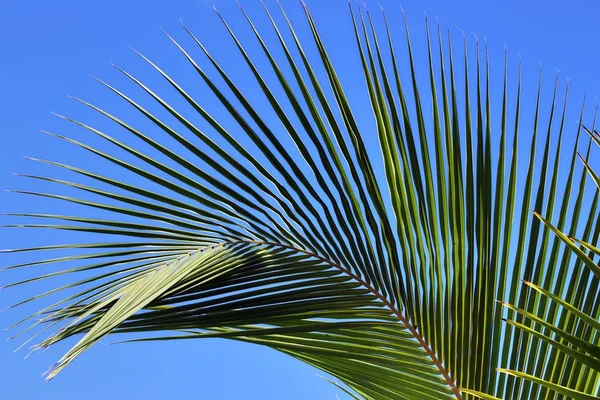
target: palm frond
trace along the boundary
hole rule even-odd
[[[540,72],[534,110],[524,119],[521,60],[515,86],[509,75],[508,53],[504,54],[501,107],[495,108],[489,51],[476,40],[476,55],[470,58],[465,36],[462,54],[455,62],[451,37],[426,25],[426,71],[420,71],[404,15],[407,52],[401,57],[386,12],[382,16],[382,30],[367,9],[350,7],[350,17],[367,111],[347,91],[355,82],[344,82],[308,8],[302,4],[311,41],[305,41],[282,7],[277,17],[264,5],[274,43],[242,8],[250,37],[240,35],[218,14],[240,60],[236,66],[222,65],[190,28],[183,27],[192,46],[165,34],[198,81],[181,83],[140,52],[134,51],[170,92],[160,93],[118,65],[114,68],[142,95],[138,101],[101,79],[96,80],[139,117],[139,127],[84,99],[73,99],[113,125],[114,133],[64,115],[59,117],[95,139],[96,146],[55,132],[50,135],[112,167],[106,171],[35,158],[31,159],[72,176],[73,180],[30,174],[22,176],[62,188],[67,194],[29,190],[16,192],[88,210],[86,216],[25,211],[12,216],[27,220],[11,227],[68,231],[103,238],[96,243],[54,244],[5,251],[39,253],[64,251],[68,254],[5,267],[9,270],[66,264],[64,268],[14,282],[10,287],[58,277],[74,279],[15,305],[61,294],[65,297],[14,324],[15,336],[30,334],[27,342],[51,331],[35,348],[45,348],[74,336],[83,336],[47,373],[50,379],[107,334],[127,334],[126,342],[222,338],[272,347],[336,377],[332,382],[354,399],[547,398],[554,394],[591,400],[597,394],[600,363],[598,324],[598,191],[600,180],[589,165],[590,145],[579,173],[578,150],[582,128],[599,144],[594,128],[583,128],[585,101],[574,145],[566,140],[568,85],[563,92],[557,75],[548,108]],[[256,89],[253,93],[237,85],[228,68],[245,68]],[[209,95],[198,101],[190,90],[200,82]],[[594,182],[593,198],[584,190],[588,173]],[[253,39],[257,56],[245,46]]]

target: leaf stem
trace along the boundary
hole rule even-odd
[[[220,246],[232,245],[244,243],[273,246],[285,248],[309,255],[334,267],[347,275],[362,285],[381,301],[398,319],[409,330],[432,360],[456,397],[457,400],[462,400],[461,392],[448,371],[424,338],[410,322],[408,318],[402,314],[402,312],[383,295],[360,277],[341,265],[319,255],[293,246],[274,242],[262,241],[241,240],[237,241],[225,242],[205,247],[203,249]]]

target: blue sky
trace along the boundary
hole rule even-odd
[[[247,26],[234,0],[196,1],[70,1],[5,1],[0,8],[0,27],[3,39],[0,43],[1,108],[0,189],[37,188],[36,184],[11,176],[10,172],[37,172],[40,167],[24,160],[23,154],[82,164],[90,158],[38,132],[38,128],[69,134],[75,129],[50,115],[49,111],[87,117],[87,121],[103,124],[64,95],[74,95],[103,104],[110,104],[115,99],[88,76],[94,75],[118,86],[130,87],[108,62],[112,60],[146,81],[156,77],[127,46],[140,50],[183,81],[191,76],[188,67],[158,28],[162,27],[179,39],[186,39],[178,23],[181,18],[234,76],[245,77],[235,66],[240,62],[222,25],[212,10],[213,3],[252,49],[257,47],[247,34]],[[131,399],[204,398],[227,399],[334,399],[339,391],[315,375],[318,371],[268,349],[227,341],[200,341],[118,346],[99,344],[48,385],[39,376],[73,343],[65,343],[23,360],[27,352],[11,353],[18,343],[12,342],[0,345],[0,399]],[[539,59],[546,69],[545,90],[550,90],[554,68],[560,69],[562,78],[570,77],[573,115],[569,120],[571,128],[585,89],[592,98],[600,94],[600,83],[597,26],[600,4],[588,1],[501,1],[441,0],[402,3],[408,15],[415,46],[423,64],[423,11],[451,27],[455,39],[461,36],[456,26],[488,39],[493,73],[499,74],[502,64],[503,45],[507,45],[513,71],[519,52],[524,62],[524,92],[532,95],[535,86]],[[309,1],[309,5],[343,81],[349,81],[359,73],[346,0]],[[0,248],[11,248],[40,243],[74,240],[72,234],[4,230],[0,231]],[[0,196],[0,212],[37,211],[35,200],[3,192]],[[0,293],[0,309],[39,290],[43,284]],[[297,1],[281,0],[304,38],[309,39]],[[400,12],[397,0],[381,0],[395,28],[399,34]],[[259,1],[247,0],[241,2],[261,27],[266,23]],[[28,307],[0,314],[0,326],[7,326],[34,307]],[[364,84],[348,86],[349,96],[364,96]],[[2,256],[1,264],[14,264],[26,259],[20,256]],[[0,286],[18,276],[2,274]],[[396,47],[404,48],[403,35],[396,37]],[[373,12],[379,10],[376,2],[368,3]],[[11,332],[3,332],[0,338],[8,338]],[[266,2],[275,11],[274,1]]]

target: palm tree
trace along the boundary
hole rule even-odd
[[[26,175],[68,188],[70,195],[28,191],[20,192],[82,206],[91,211],[90,217],[24,213],[18,216],[52,221],[17,225],[22,227],[58,229],[100,235],[101,241],[17,249],[8,252],[66,250],[70,255],[7,267],[11,269],[54,263],[84,262],[8,286],[62,276],[72,276],[70,283],[25,300],[21,304],[64,291],[70,294],[13,325],[30,324],[15,335],[34,332],[26,342],[52,331],[36,348],[45,348],[73,336],[84,335],[48,372],[49,380],[108,333],[132,333],[131,341],[225,338],[268,346],[329,373],[343,392],[356,399],[564,398],[591,399],[597,394],[600,363],[598,304],[600,270],[594,260],[599,232],[597,187],[591,199],[584,193],[588,173],[598,186],[600,179],[589,166],[591,138],[600,143],[593,125],[584,129],[582,112],[574,146],[563,146],[568,88],[560,102],[557,76],[548,113],[541,105],[541,74],[532,126],[521,133],[521,75],[509,86],[505,56],[501,108],[492,107],[487,46],[481,62],[479,41],[473,58],[468,57],[466,38],[459,61],[455,62],[450,34],[427,27],[428,71],[417,71],[405,18],[407,52],[400,57],[385,15],[378,30],[367,10],[349,8],[369,102],[370,124],[359,123],[357,107],[352,107],[308,8],[303,5],[317,55],[310,58],[282,8],[282,25],[266,10],[281,57],[276,56],[243,10],[268,65],[258,65],[222,17],[227,32],[260,89],[260,100],[246,95],[194,34],[184,26],[207,68],[174,38],[169,38],[227,116],[224,123],[147,57],[137,53],[193,112],[179,111],[151,88],[121,68],[116,67],[162,109],[163,118],[104,81],[98,81],[140,115],[140,123],[155,127],[152,135],[87,101],[75,99],[113,122],[119,138],[67,116],[60,116],[105,141],[109,151],[57,134],[51,134],[106,161],[121,171],[116,175],[41,159],[34,160],[67,171],[79,179],[71,181],[36,175]],[[272,116],[262,115],[254,106],[258,100],[269,106]],[[409,75],[401,79],[401,62],[409,65]],[[82,270],[94,273],[83,280],[76,276]],[[580,143],[586,151],[578,160]]]

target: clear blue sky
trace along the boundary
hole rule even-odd
[[[146,80],[156,77],[126,46],[130,45],[145,53],[171,73],[189,74],[187,66],[158,28],[163,27],[180,39],[185,37],[178,23],[181,17],[225,66],[241,65],[221,24],[211,8],[214,3],[232,25],[242,32],[249,32],[234,0],[156,1],[39,1],[4,1],[0,7],[0,55],[1,105],[0,188],[38,188],[37,184],[13,177],[10,172],[38,172],[40,167],[23,160],[23,154],[78,163],[88,159],[82,154],[72,154],[67,147],[37,132],[37,127],[71,135],[75,129],[52,117],[48,111],[95,118],[64,95],[74,95],[108,105],[114,98],[88,76],[95,75],[118,85],[125,82],[109,64],[111,59]],[[0,399],[180,399],[335,399],[339,391],[315,375],[318,371],[268,349],[229,341],[187,341],[123,346],[97,345],[51,383],[46,383],[39,377],[72,343],[65,343],[23,360],[27,352],[12,353],[18,342],[0,345]],[[404,2],[416,46],[423,43],[423,11],[452,27],[455,38],[460,36],[456,27],[487,37],[493,55],[492,64],[498,73],[504,43],[508,46],[510,56],[514,62],[518,51],[524,58],[524,74],[529,90],[534,86],[539,59],[550,77],[558,67],[562,77],[572,78],[573,104],[579,104],[585,88],[591,96],[600,95],[600,57],[596,18],[600,13],[600,3],[587,0],[555,1],[522,1],[426,0]],[[345,0],[307,1],[343,78],[359,73]],[[0,229],[0,248],[10,248],[37,243],[76,240],[71,233],[48,237],[48,232],[20,232]],[[0,192],[0,211],[38,211],[35,200]],[[34,285],[22,289],[0,292],[0,309],[47,286]],[[301,32],[306,33],[298,4],[291,0],[281,0]],[[35,308],[29,307],[0,314],[0,326],[4,327]],[[244,0],[243,4],[260,25],[266,23],[258,0]],[[398,0],[381,0],[395,26],[401,22]],[[22,263],[24,256],[2,256],[0,264]],[[0,286],[20,276],[1,274]],[[397,36],[396,45],[404,49],[403,36]],[[368,2],[374,12],[378,9],[376,2]],[[10,332],[3,332],[0,338],[10,337]],[[275,12],[275,2],[267,1]],[[126,120],[128,111],[122,110]]]

